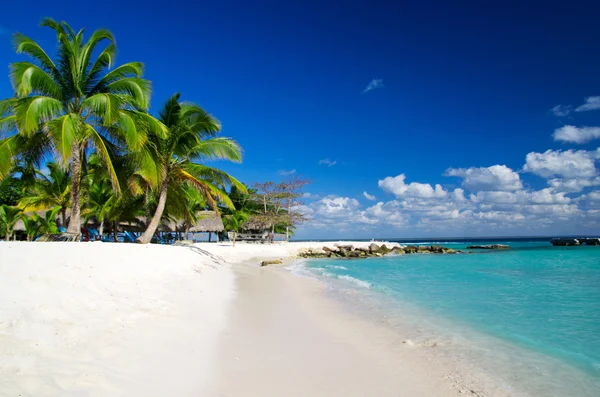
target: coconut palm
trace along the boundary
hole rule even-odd
[[[37,172],[38,176],[33,185],[29,188],[25,197],[19,201],[19,205],[25,212],[34,211],[46,210],[57,206],[61,216],[61,224],[64,228],[66,224],[66,213],[71,204],[71,197],[70,193],[71,183],[69,172],[54,162],[50,162],[46,165],[48,169],[47,174],[42,172]]]
[[[17,222],[22,216],[22,210],[17,207],[5,205],[0,205],[0,226],[2,227],[6,241],[9,241],[12,236],[14,227]]]
[[[242,210],[232,211],[232,213],[224,218],[224,224],[225,230],[233,232],[232,237],[233,247],[235,245],[237,234],[241,229],[244,224],[248,221],[251,215],[249,213]]]
[[[37,214],[33,213],[32,214],[26,215],[21,218],[22,223],[23,222],[26,235],[28,241],[33,241],[36,236],[40,234],[40,223],[38,222],[38,218]]]
[[[224,190],[226,186],[235,186],[244,191],[244,186],[230,175],[220,170],[198,163],[211,160],[223,159],[240,163],[242,156],[242,150],[235,140],[215,136],[220,128],[219,122],[198,106],[191,103],[179,102],[180,94],[175,94],[167,102],[160,112],[160,121],[169,129],[165,137],[152,132],[148,133],[148,144],[144,153],[139,158],[139,168],[129,180],[130,186],[141,194],[144,190],[144,186],[150,186],[158,197],[154,214],[146,230],[138,240],[142,243],[149,243],[161,220],[168,196],[185,196],[180,190],[190,186],[201,193],[210,207],[218,212],[217,200],[229,208],[234,206]]]
[[[110,70],[116,54],[115,40],[110,31],[102,29],[94,31],[88,41],[84,41],[83,30],[76,32],[65,22],[57,22],[51,19],[44,19],[40,25],[53,29],[57,36],[58,48],[54,60],[37,42],[18,32],[14,38],[17,53],[28,55],[33,62],[17,62],[10,65],[10,74],[16,97],[0,101],[0,127],[18,132],[0,142],[0,180],[6,175],[14,161],[24,157],[34,158],[48,153],[56,153],[61,166],[70,168],[71,180],[70,192],[71,212],[68,232],[80,233],[80,188],[82,164],[92,148],[102,158],[110,176],[114,189],[118,192],[120,188],[111,159],[113,143],[126,144],[129,149],[137,150],[145,144],[148,129],[154,129],[157,134],[165,130],[163,126],[145,112],[149,107],[150,82],[142,78],[143,65],[138,62],[127,63]]]
[[[32,241],[37,235],[44,234],[54,234],[58,232],[58,227],[56,219],[57,214],[60,210],[60,207],[55,207],[46,211],[43,217],[36,213],[32,213],[24,216],[21,219],[24,224],[25,232],[27,236],[27,241]]]

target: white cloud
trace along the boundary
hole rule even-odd
[[[597,173],[594,161],[598,158],[599,150],[593,151],[589,151],[581,150],[577,151],[569,150],[564,151],[556,150],[548,150],[543,153],[532,152],[526,155],[526,163],[523,168],[524,171],[533,173],[544,178],[562,177],[567,179],[595,177]]]
[[[337,163],[337,161],[333,161],[327,158],[325,159],[319,160],[319,165],[326,165],[330,167],[336,165]]]
[[[596,177],[594,178],[578,178],[570,179],[556,178],[548,180],[548,184],[553,188],[558,191],[571,192],[578,192],[582,191],[585,187],[600,186],[600,177]]]
[[[592,96],[585,98],[584,104],[579,106],[574,110],[577,112],[596,110],[600,109],[600,96]]]
[[[372,195],[371,195],[365,191],[364,190],[363,195],[367,200],[374,201],[376,200],[376,196]]]
[[[292,175],[296,173],[296,170],[294,169],[290,170],[280,170],[279,169],[278,174],[282,176],[287,176]]]
[[[447,169],[444,174],[446,176],[454,176],[463,178],[461,185],[465,188],[471,191],[512,191],[522,189],[523,187],[519,174],[504,165],[495,165],[488,167],[454,168]]]
[[[370,81],[364,90],[363,93],[369,92],[369,91],[377,89],[384,88],[383,81],[383,79],[374,79]]]
[[[590,141],[594,139],[600,138],[600,127],[578,127],[570,125],[566,125],[562,127],[555,130],[553,134],[554,141],[559,141],[582,144]]]
[[[384,179],[378,181],[378,186],[385,191],[393,194],[398,197],[411,197],[434,198],[446,197],[449,193],[440,186],[442,185],[436,184],[433,188],[430,184],[426,184],[414,182],[407,184],[404,182],[406,177],[403,173],[395,177],[387,177]]]
[[[572,106],[570,105],[557,105],[550,110],[555,116],[560,117],[564,117],[570,114],[572,110]]]

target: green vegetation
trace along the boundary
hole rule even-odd
[[[149,115],[151,83],[143,77],[143,63],[131,62],[114,67],[117,43],[109,30],[95,30],[86,41],[83,29],[76,32],[65,22],[43,19],[41,26],[49,28],[56,35],[57,47],[54,58],[34,40],[20,33],[14,35],[15,50],[29,59],[10,64],[10,76],[15,96],[0,101],[0,130],[5,136],[0,142],[0,235],[7,239],[14,237],[14,226],[21,220],[25,233],[18,236],[31,241],[41,234],[58,232],[59,228],[76,234],[89,223],[96,225],[101,237],[108,228],[116,241],[117,233],[125,222],[145,230],[136,241],[143,243],[151,242],[160,223],[172,221],[184,224],[186,233],[210,208],[222,215],[227,230],[240,231],[251,222],[262,222],[273,231],[290,231],[300,218],[295,215],[294,204],[298,196],[297,185],[266,184],[276,193],[247,188],[232,176],[205,163],[215,160],[242,162],[242,149],[235,140],[218,136],[220,123],[198,105],[181,101],[178,93],[167,100],[157,117]]]

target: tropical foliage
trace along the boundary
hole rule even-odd
[[[64,227],[71,233],[80,233],[89,223],[99,230],[100,239],[108,233],[115,242],[125,223],[143,230],[137,241],[143,243],[151,242],[160,223],[173,222],[184,227],[186,234],[210,209],[222,216],[226,230],[240,231],[256,220],[268,220],[272,231],[289,231],[294,226],[293,204],[298,192],[291,185],[267,183],[267,188],[248,189],[231,175],[207,164],[214,161],[242,162],[242,149],[234,139],[218,136],[221,124],[200,106],[180,100],[179,93],[168,99],[156,118],[149,114],[151,83],[143,77],[143,63],[131,62],[115,67],[116,43],[111,31],[103,29],[96,30],[86,40],[83,29],[75,32],[67,23],[47,18],[40,23],[56,36],[57,50],[49,52],[28,36],[18,33],[14,35],[15,52],[28,58],[10,65],[10,78],[15,96],[0,101],[0,131],[6,135],[0,140],[0,235],[7,239],[15,237],[14,227],[20,220],[25,231],[18,236],[32,241],[41,234],[56,233]]]
[[[0,127],[18,132],[0,143],[0,179],[7,175],[15,158],[30,161],[37,161],[51,153],[62,166],[70,169],[70,201],[71,214],[68,231],[79,234],[80,226],[81,192],[80,187],[82,167],[89,152],[93,151],[102,158],[115,191],[121,190],[112,161],[116,145],[123,144],[130,150],[138,150],[144,145],[149,130],[160,134],[164,127],[145,111],[149,108],[150,82],[142,78],[143,66],[140,62],[130,62],[110,70],[116,55],[116,46],[114,38],[110,31],[102,29],[94,31],[86,42],[83,29],[76,32],[65,22],[57,22],[51,19],[44,19],[42,25],[53,30],[57,37],[58,48],[54,59],[34,40],[20,33],[13,35],[17,53],[27,55],[31,61],[16,62],[10,65],[10,77],[15,93],[14,97],[0,101]]]

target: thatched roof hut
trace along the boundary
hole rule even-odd
[[[190,226],[189,232],[221,232],[225,229],[221,217],[214,211],[202,211],[199,215],[199,220],[195,224]],[[158,228],[158,231],[163,232],[177,232],[175,231],[184,232],[185,230],[185,226],[184,222],[175,222],[174,221],[161,223]]]
[[[253,231],[259,231],[270,230],[272,226],[272,222],[270,222],[263,217],[259,216],[252,216],[247,222],[242,225],[241,229],[246,232]]]

